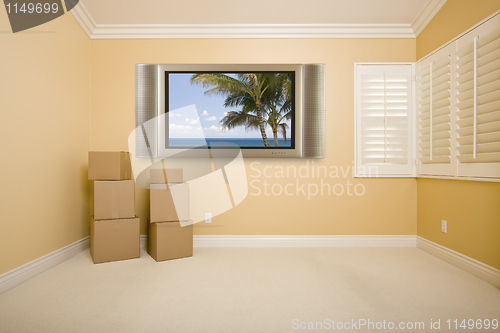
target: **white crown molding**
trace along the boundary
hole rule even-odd
[[[415,36],[415,39],[420,34],[429,23],[432,19],[439,11],[446,2],[448,0],[429,0],[420,12],[414,19],[411,24],[412,29]]]
[[[89,248],[89,238],[88,236],[71,244],[34,260],[12,270],[0,275],[0,294],[20,284],[45,271],[61,263],[79,253]]]
[[[92,39],[131,39],[144,38],[148,39],[163,38],[414,38],[413,30],[409,24],[143,24],[113,25],[97,24],[92,33]]]
[[[474,275],[479,278],[484,280],[500,288],[500,270],[472,258],[450,249],[419,236],[417,238],[417,247],[449,263]]]
[[[411,24],[97,24],[81,1],[70,11],[76,20],[91,39],[156,39],[179,38],[416,38],[448,0],[429,0]]]
[[[76,7],[71,10],[72,14],[83,29],[91,39],[156,39],[179,38],[416,38],[410,24],[117,24],[97,24],[93,19],[81,0]]]
[[[95,22],[86,8],[81,1],[70,11],[70,12],[77,21],[88,36],[92,39],[93,33],[96,27],[96,23]]]

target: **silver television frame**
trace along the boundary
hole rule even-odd
[[[299,158],[303,157],[320,158],[324,157],[324,65],[319,64],[201,64],[136,64],[136,126],[141,126],[154,116],[158,119],[162,119],[161,115],[165,115],[166,108],[165,93],[165,72],[253,72],[265,71],[276,72],[293,71],[295,75],[294,132],[294,148],[242,148],[243,157],[286,158]],[[190,157],[206,156],[206,149],[191,148],[187,149],[166,147],[166,127],[164,121],[155,121],[153,125],[149,121],[149,132],[153,129],[156,133],[148,134],[150,143],[147,150],[149,155],[160,157],[171,157],[175,156]],[[308,111],[304,113],[303,107],[306,106]],[[139,151],[136,156],[141,156]],[[142,156],[147,156],[143,151]],[[224,148],[212,148],[220,150]]]

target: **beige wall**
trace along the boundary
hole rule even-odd
[[[134,64],[143,63],[325,63],[327,116],[326,159],[314,160],[314,166],[349,168],[346,177],[322,179],[331,186],[338,184],[347,190],[347,183],[364,187],[364,195],[316,195],[309,200],[305,195],[281,196],[252,195],[256,190],[252,187],[246,200],[234,209],[214,218],[212,225],[199,224],[195,226],[195,234],[307,234],[316,235],[345,234],[364,235],[417,233],[417,214],[419,235],[496,267],[500,268],[499,258],[500,184],[494,183],[420,179],[356,179],[352,178],[353,144],[353,62],[410,62],[425,55],[500,8],[500,2],[493,0],[470,1],[466,0],[449,0],[416,40],[406,39],[273,39],[103,40],[89,40],[70,14],[41,26],[19,34],[4,33],[0,35],[2,50],[1,109],[4,115],[1,123],[2,149],[6,157],[2,164],[0,200],[4,203],[0,237],[0,274],[69,244],[88,235],[89,195],[93,187],[86,179],[88,150],[127,150],[127,137],[134,127]],[[260,171],[265,166],[305,166],[308,160],[294,159],[253,159],[246,162],[248,176],[255,176],[257,172],[249,167],[252,162],[260,162]],[[148,190],[136,189],[136,208],[142,224],[141,234],[146,234],[145,222],[149,214]],[[296,181],[292,178],[260,178],[258,187],[263,190],[262,182],[285,185]],[[0,15],[1,31],[10,31],[6,15],[4,11]],[[449,234],[439,233],[441,218],[449,221]],[[299,179],[300,183],[320,185],[321,178]],[[23,130],[21,141],[12,143],[19,135],[20,126]]]
[[[496,11],[500,9],[500,0],[448,0],[445,4],[421,33],[417,38],[417,59],[421,58],[459,35]]]
[[[90,182],[86,181],[88,150],[127,150],[127,137],[134,127],[134,64],[143,63],[325,63],[327,116],[326,159],[314,160],[315,166],[353,168],[353,63],[360,62],[416,61],[500,8],[498,0],[449,0],[416,40],[380,39],[285,39],[277,40],[237,39],[109,40],[89,40],[70,14],[23,33],[11,34],[5,11],[0,11],[1,74],[0,89],[2,96],[0,103],[3,114],[0,131],[4,156],[2,164],[0,200],[3,204],[0,239],[0,274],[69,244],[88,235],[89,195],[92,191]],[[195,226],[195,234],[362,234],[417,234],[417,214],[419,235],[500,269],[500,205],[500,184],[451,180],[413,179],[353,179],[350,168],[347,177],[322,179],[330,185],[341,184],[346,188],[346,182],[364,187],[364,195],[316,196],[308,200],[306,196],[254,196],[255,189],[251,188],[248,198],[234,209],[214,218],[212,225],[199,224]],[[253,159],[246,162],[249,177],[257,174],[249,167],[252,162],[260,162],[260,171],[265,165],[303,167],[308,161],[296,159]],[[149,214],[148,191],[136,188],[136,208],[142,224],[141,234],[146,234],[145,221]],[[271,184],[285,185],[296,180],[259,177],[260,190],[265,179]],[[449,234],[440,233],[440,222],[443,218],[448,221]],[[320,184],[320,178],[299,179],[304,184]]]
[[[500,183],[488,183],[476,181],[418,179],[417,183],[418,197],[417,201],[418,235],[492,266],[500,269]],[[449,0],[417,39],[417,58],[420,58],[476,24],[483,19],[500,9],[500,1],[496,0]],[[441,233],[441,220],[448,220],[448,233]]]
[[[326,159],[315,160],[315,165],[334,166],[351,168],[354,157],[353,108],[354,62],[370,62],[415,61],[415,40],[409,39],[297,39],[264,40],[252,39],[174,39],[170,40],[92,40],[92,105],[91,148],[97,150],[127,150],[127,136],[134,128],[134,64],[139,63],[326,63]],[[319,235],[342,234],[369,235],[414,235],[416,231],[416,179],[353,179],[350,171],[346,179],[324,179],[330,184],[362,184],[365,188],[365,195],[317,196],[308,200],[306,196],[280,196],[250,195],[237,207],[213,219],[213,224],[209,226],[200,223],[195,225],[195,234],[234,234],[249,235],[286,234]],[[255,159],[246,161],[248,176],[257,175],[249,166],[252,161],[261,161],[260,169],[267,165],[276,166],[304,166],[307,160],[293,159]],[[145,224],[148,213],[148,191],[138,189],[136,196],[136,208],[142,224],[142,235],[146,232]],[[267,179],[270,184],[295,182],[294,178],[276,179]],[[301,179],[301,182],[319,184],[321,180],[317,179]],[[256,193],[255,189],[250,189],[250,193]]]
[[[88,235],[88,207],[87,156],[90,138],[90,40],[70,14],[28,31],[12,34],[6,12],[0,9],[0,93],[0,108],[2,115],[0,126],[0,141],[2,156],[0,171],[0,197],[2,215],[0,221],[0,274],[74,242]]]
[[[417,199],[418,205],[418,235],[492,266],[500,269],[500,183],[469,181],[422,179],[417,180],[418,195]],[[448,224],[448,233],[441,233],[441,220],[446,220]]]

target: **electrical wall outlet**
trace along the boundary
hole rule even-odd
[[[446,220],[442,220],[441,223],[441,230],[443,233],[447,233],[447,222]]]
[[[205,213],[205,223],[212,223],[212,217],[211,213]]]

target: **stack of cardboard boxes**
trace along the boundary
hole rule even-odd
[[[189,220],[189,187],[187,183],[183,183],[183,176],[182,169],[153,169],[150,175],[151,180],[150,197],[150,220],[148,224],[148,253],[157,261],[162,261],[193,256],[193,227]]]
[[[89,152],[88,180],[94,180],[94,214],[91,221],[90,232],[91,241],[90,250],[94,263],[100,263],[112,261],[136,258],[140,258],[140,219],[135,216],[135,185],[131,177],[131,166],[128,152]]]

